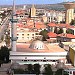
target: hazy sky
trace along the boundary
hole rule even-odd
[[[15,0],[15,3],[18,4],[52,4],[59,3],[65,1],[75,1],[75,0]],[[13,0],[0,0],[0,5],[5,5],[3,4],[11,5]]]

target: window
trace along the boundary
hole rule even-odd
[[[73,75],[75,75],[75,71],[73,71]]]
[[[70,71],[70,74],[72,74],[72,71]]]
[[[26,38],[29,39],[29,37]]]
[[[29,36],[29,34],[26,35]]]
[[[24,36],[24,34],[21,35]]]
[[[34,36],[34,34],[31,35]]]
[[[38,33],[35,34],[38,35]]]
[[[24,39],[24,37],[21,38]]]
[[[19,34],[16,35],[19,36]]]
[[[34,39],[34,37],[31,38]]]

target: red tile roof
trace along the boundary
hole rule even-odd
[[[58,27],[64,27],[62,28],[66,27],[65,28],[71,25],[67,24],[57,24]]]
[[[57,37],[57,34],[52,32],[49,32],[47,35],[52,38]]]
[[[65,28],[75,28],[75,26],[72,26],[68,24],[61,24],[49,23],[48,26],[53,27]]]
[[[22,10],[18,10],[17,9],[16,14],[20,15],[18,14],[22,14],[26,11]]]
[[[37,29],[42,29],[47,27],[44,25],[35,25],[36,30]]]
[[[41,22],[36,22],[36,24],[43,25],[45,23]]]
[[[58,26],[54,23],[49,23],[48,26],[53,27]]]
[[[20,23],[18,23],[17,26],[23,28],[24,26],[24,24]]]
[[[75,39],[75,35],[71,34],[66,34],[68,33],[65,34],[61,33],[63,34],[58,34],[58,36],[63,37],[74,39]]]
[[[57,36],[64,37],[72,39],[75,39],[75,35],[71,34],[66,34],[68,33],[64,34],[64,33],[56,35],[58,34],[51,32],[50,31],[47,35],[51,38],[56,38]]]

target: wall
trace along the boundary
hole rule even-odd
[[[73,65],[74,65],[74,51],[70,46],[69,51],[69,56]]]

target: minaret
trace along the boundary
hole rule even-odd
[[[74,11],[75,3],[74,3],[68,2],[70,3],[65,3],[64,6],[66,9],[66,24],[69,24],[72,20],[73,18],[74,20]]]
[[[17,35],[17,31],[16,24],[17,22],[15,10],[15,4],[14,0],[13,1],[13,5],[12,18],[10,20],[12,24],[11,27],[11,47],[12,51],[16,51],[16,47]]]

